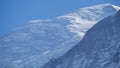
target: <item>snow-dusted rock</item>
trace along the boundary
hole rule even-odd
[[[114,15],[119,9],[119,7],[109,4],[103,4],[95,6],[94,6],[82,8],[78,10],[68,14],[61,16],[58,17],[54,19],[40,20],[32,20],[28,23],[20,27],[19,27],[14,31],[0,38],[0,68],[31,68],[29,67],[37,68],[42,66],[46,63],[52,58],[56,58],[63,55],[66,52],[70,49],[77,43],[81,40],[88,29],[89,29],[100,20],[110,15]]]
[[[57,59],[53,59],[48,62],[43,68],[119,68],[120,66],[120,10],[116,15],[112,16],[110,16],[102,20],[95,25],[90,29],[87,32],[85,36],[81,41],[80,43],[79,43],[70,50],[65,54],[59,58]]]

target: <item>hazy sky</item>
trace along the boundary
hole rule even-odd
[[[109,3],[120,6],[120,0],[0,0],[0,36],[2,36],[8,33],[13,30],[17,27],[22,25],[28,21],[30,20],[37,19],[43,19],[54,18],[58,16],[63,15],[79,8],[93,5],[101,4],[105,3]]]

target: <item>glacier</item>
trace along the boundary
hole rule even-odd
[[[99,21],[103,19],[108,16],[113,15],[120,9],[120,7],[110,4],[101,4],[99,5],[82,8],[79,9],[70,13],[57,17],[53,19],[39,20],[32,20],[22,26],[21,26],[17,28],[13,31],[7,34],[0,38],[0,68],[40,68],[52,58],[57,58],[61,56],[67,52],[69,50],[84,37],[85,33],[94,25]]]

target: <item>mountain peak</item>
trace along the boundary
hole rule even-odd
[[[120,9],[120,7],[117,6],[112,4],[106,3],[105,4],[101,4],[90,6],[89,5],[89,9],[91,7],[104,7],[108,6],[114,8]],[[88,8],[87,6],[86,8]],[[85,8],[85,7],[84,6],[84,8]]]
[[[79,43],[70,50],[65,54],[61,57],[50,62],[46,64],[43,68],[119,68],[120,66],[120,50],[119,52],[120,48],[120,35],[119,37],[120,33],[120,24],[116,24],[115,22],[117,22],[116,19],[117,18],[114,18],[114,15],[103,19],[104,20],[99,21],[99,23],[95,24],[92,28],[88,30],[85,36],[80,43]],[[116,17],[118,18],[118,22],[120,22],[120,12],[119,10],[115,16]]]
[[[120,9],[120,7],[112,4],[103,4],[107,6],[115,9],[118,10]]]
[[[101,4],[95,6],[110,6],[114,7],[115,5],[108,3],[104,3],[106,4]]]
[[[106,3],[106,4],[99,4],[99,5],[89,6],[89,7],[83,7],[83,8],[81,8],[73,12],[65,15],[66,15],[60,16],[58,18],[66,18],[66,17],[69,18],[69,17],[71,18],[70,16],[75,16],[79,14],[81,15],[82,14],[83,15],[84,13],[89,14],[89,12],[91,13],[92,12],[97,14],[103,14],[104,15],[103,13],[106,13],[106,12],[109,13],[120,10],[120,7],[119,6],[116,6],[112,4]],[[111,15],[115,14],[116,12]],[[82,13],[80,14],[80,13]],[[106,16],[106,17],[108,17]]]
[[[82,8],[80,8],[80,9],[68,14],[58,17],[59,19],[63,19],[67,20],[71,23],[73,23],[69,25],[68,28],[70,31],[76,33],[78,36],[83,37],[85,32],[88,31],[85,29],[88,29],[93,26],[93,24],[94,24],[99,21],[105,18],[106,17],[113,15],[117,14],[116,13],[120,8],[120,7],[110,4],[106,3],[108,4],[102,4],[88,7]],[[83,27],[81,32],[80,29],[81,31],[81,26],[82,27]],[[89,27],[89,28],[85,28],[86,26]]]
[[[93,6],[86,8],[82,8],[76,12],[70,13],[63,16],[61,17],[63,18],[40,20],[32,20],[30,21],[26,24],[20,27],[14,31],[5,36],[1,38],[0,39],[0,68],[6,68],[7,65],[7,68],[33,68],[31,67],[37,68],[42,66],[49,61],[52,57],[56,58],[63,55],[77,43],[82,39],[87,30],[88,30],[99,21],[104,18],[111,15],[115,14],[117,11],[116,9],[106,8],[103,7],[110,6],[111,8],[110,4],[103,4],[101,5]],[[54,62],[54,60],[51,61]],[[101,32],[96,32],[99,33]],[[97,37],[96,34],[95,36]],[[92,68],[94,67],[89,67]],[[106,26],[108,26],[107,24]],[[103,26],[102,27],[103,29]],[[101,30],[101,27],[100,28]]]
[[[120,9],[120,7],[112,4],[106,3],[107,4],[103,4],[92,6],[84,8],[81,9],[96,9],[101,10],[109,11],[113,10],[111,11],[118,10]]]

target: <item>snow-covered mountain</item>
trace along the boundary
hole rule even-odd
[[[116,15],[112,16],[110,16],[102,20],[95,25],[89,30],[87,32],[85,36],[81,41],[80,43],[79,43],[70,50],[65,54],[59,58],[57,59],[52,59],[43,67],[46,68],[120,68],[120,11],[118,11],[118,13]]]
[[[41,67],[46,63],[52,58],[56,58],[63,55],[65,53],[70,49],[77,43],[81,40],[88,29],[89,29],[95,24],[102,19],[110,15],[114,15],[120,8],[116,6],[109,4],[100,4],[102,5],[98,5],[89,7],[82,8],[78,10],[68,14],[61,16],[58,17],[54,19],[42,20],[32,20],[28,23],[20,27],[19,27],[14,31],[0,38],[0,68],[29,68],[31,67],[36,68]]]

